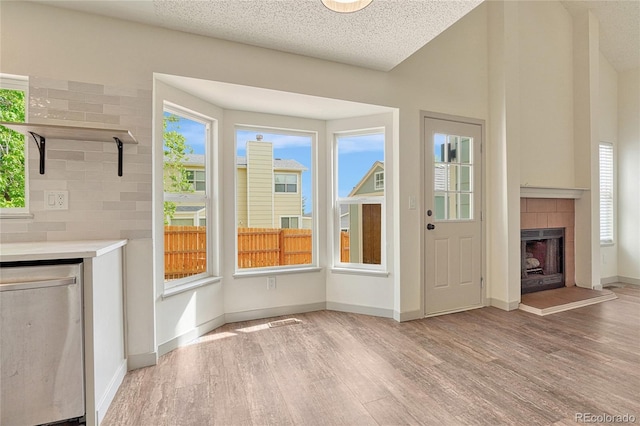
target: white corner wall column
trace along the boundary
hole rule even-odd
[[[518,30],[518,2],[489,2],[488,28],[489,36],[489,104],[490,116],[485,156],[487,189],[486,193],[487,219],[486,245],[487,257],[487,304],[506,310],[517,309],[520,299],[520,210],[520,174],[518,165],[520,164],[519,61]]]
[[[599,95],[599,29],[598,22],[592,12],[585,12],[573,18],[574,120],[575,186],[589,189],[583,196],[575,201],[575,271],[576,285],[587,288],[601,288],[600,279],[599,205]]]

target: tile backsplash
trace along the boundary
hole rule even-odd
[[[46,168],[44,176],[39,174],[38,151],[32,138],[28,138],[29,209],[34,219],[4,219],[0,221],[0,242],[89,239],[151,238],[152,228],[152,89],[135,89],[80,82],[29,77],[28,122],[88,127],[128,129],[138,141],[138,145],[124,144],[123,177],[117,175],[117,149],[115,143],[47,139],[46,144]],[[44,190],[68,190],[69,210],[44,210]]]

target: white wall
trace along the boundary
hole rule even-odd
[[[608,142],[613,144],[614,148],[614,153],[618,154],[619,149],[617,141],[618,141],[618,76],[616,71],[607,60],[601,52],[600,54],[599,67],[599,75],[600,79],[599,88],[599,122],[600,142]],[[618,237],[614,235],[614,245],[606,245],[600,247],[601,258],[600,273],[600,278],[610,278],[617,277],[618,263],[617,257],[618,247]],[[617,231],[617,225],[614,218],[614,232]]]
[[[521,185],[548,187],[574,187],[573,116],[573,46],[572,17],[560,3],[551,1],[537,2],[519,1],[518,6],[518,26],[517,30],[518,44],[519,103],[520,179]]]
[[[640,284],[640,220],[640,193],[639,189],[640,181],[640,68],[629,70],[618,74],[618,82],[618,189],[618,275],[622,281]]]

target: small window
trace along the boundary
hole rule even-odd
[[[280,193],[297,193],[297,175],[293,174],[274,174],[275,192]]]
[[[4,216],[9,216],[16,213],[21,214],[28,213],[28,169],[26,165],[26,158],[27,147],[25,135],[0,126],[0,213]],[[28,79],[0,74],[0,121],[13,122],[24,122],[27,115],[27,99]]]
[[[612,244],[614,241],[614,160],[613,145],[610,143],[600,143],[599,148],[599,160],[600,200],[600,240],[601,244]]]
[[[206,174],[204,170],[187,170],[187,179],[192,185],[194,191],[206,191]]]
[[[286,229],[298,229],[299,227],[299,217],[281,217],[281,228]]]
[[[374,184],[374,189],[377,190],[383,190],[384,188],[384,172],[382,171],[380,172],[376,172],[374,176],[375,183]]]

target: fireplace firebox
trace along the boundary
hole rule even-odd
[[[521,230],[521,294],[563,287],[565,286],[564,243],[564,228],[549,228],[545,229],[529,229]]]

